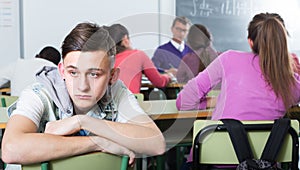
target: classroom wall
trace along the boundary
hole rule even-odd
[[[130,1],[116,0],[105,1],[103,0],[86,0],[84,1],[74,0],[23,0],[23,23],[24,51],[24,58],[29,58],[35,56],[45,45],[52,45],[58,48],[60,48],[63,39],[78,22],[89,21],[98,23],[99,25],[116,23],[118,22],[124,24],[129,30],[134,47],[144,50],[151,57],[154,50],[160,43],[161,40],[159,32],[164,24],[170,24],[167,22],[160,23],[160,17],[159,13],[163,13],[165,20],[171,20],[174,18],[175,10],[175,3],[173,0],[168,2],[160,0],[128,0]],[[168,28],[165,33],[169,37],[171,33]]]
[[[59,49],[63,39],[76,24],[80,22],[87,21],[95,22],[101,25],[119,22],[128,27],[131,37],[132,42],[134,47],[145,51],[151,59],[153,53],[157,46],[168,41],[171,36],[170,28],[172,21],[176,14],[176,0],[145,0],[141,1],[137,0],[128,0],[130,1],[116,0],[107,1],[101,0],[87,0],[83,1],[75,0],[5,0],[5,2],[13,2],[11,6],[15,9],[12,10],[14,28],[13,26],[9,29],[0,28],[0,32],[2,40],[0,56],[5,62],[0,63],[0,67],[19,58],[29,58],[34,57],[45,45],[51,45]],[[288,28],[292,36],[289,40],[291,50],[300,56],[299,40],[300,36],[299,32],[300,24],[296,22],[291,23],[290,20],[294,20],[300,18],[296,15],[291,17],[284,16]],[[207,1],[203,0],[198,0],[197,3],[200,4]],[[288,4],[297,0],[284,1]],[[299,2],[295,4],[295,8],[299,8]],[[18,16],[18,7],[20,4],[20,15]],[[188,0],[188,3],[197,2],[192,0]],[[2,8],[8,6],[2,4]],[[21,23],[19,26],[19,19]]]
[[[13,62],[19,58],[20,58],[20,35],[19,14],[19,0],[0,0],[0,58],[2,62],[0,62],[0,67],[2,67],[8,64],[9,63]]]

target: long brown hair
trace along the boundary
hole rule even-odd
[[[106,28],[108,31],[111,37],[115,42],[116,46],[116,52],[117,54],[122,52],[126,50],[128,48],[123,45],[122,44],[123,38],[127,35],[128,39],[129,37],[129,33],[126,27],[120,24],[115,24],[111,25],[112,26]]]
[[[295,101],[292,91],[295,84],[295,80],[294,75],[292,70],[291,61],[288,50],[287,39],[287,32],[281,20],[277,19],[278,14],[274,15],[269,13],[261,13],[254,16],[248,27],[248,38],[253,41],[252,49],[254,53],[258,54],[262,73],[265,79],[272,88],[278,98],[282,98],[284,104],[286,109],[290,107]]]
[[[197,54],[199,58],[200,62],[199,61],[198,72],[204,71],[203,70],[212,62],[211,60],[215,57],[211,57],[209,52],[206,50],[211,44],[212,38],[211,40],[211,35],[207,28],[203,25],[199,24],[193,24],[191,27],[187,36],[187,43],[191,49],[195,51],[201,49],[202,49],[202,52],[199,54]]]

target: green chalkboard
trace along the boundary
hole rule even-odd
[[[219,51],[224,51],[229,49],[244,50],[249,51],[250,49],[247,42],[247,30],[248,24],[251,20],[254,15],[261,12],[274,12],[279,13],[283,18],[282,10],[287,10],[287,11],[295,7],[286,6],[291,0],[284,1],[260,0],[176,0],[176,16],[185,16],[189,18],[193,23],[199,23],[207,26],[213,36],[213,41],[215,48]],[[299,5],[299,1],[297,0],[297,5]]]

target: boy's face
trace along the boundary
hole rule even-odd
[[[74,51],[67,54],[64,59],[63,63],[59,65],[59,69],[62,77],[65,81],[69,94],[73,102],[75,108],[83,112],[87,112],[102,98],[106,91],[109,83],[111,70],[110,65],[110,60],[105,51],[101,51],[87,52]]]

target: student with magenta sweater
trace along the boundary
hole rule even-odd
[[[116,44],[116,48],[117,52],[116,57],[115,67],[117,67],[120,69],[120,73],[119,77],[129,89],[133,93],[138,93],[140,92],[142,73],[151,81],[154,86],[159,87],[164,87],[168,84],[171,79],[171,76],[167,74],[161,74],[159,73],[149,57],[142,51],[132,48],[127,28],[120,24],[114,24],[109,27],[106,27],[110,34],[110,35]]]
[[[287,32],[282,22],[274,14],[268,13],[261,13],[254,16],[248,27],[248,42],[253,52],[245,52],[230,50],[223,53],[218,57],[203,71],[199,73],[196,77],[189,81],[179,94],[176,103],[178,109],[183,110],[204,109],[212,103],[205,99],[206,94],[216,85],[221,81],[221,91],[216,103],[215,109],[212,115],[212,119],[216,120],[224,118],[232,118],[240,120],[272,120],[280,118],[284,116],[287,109],[298,102],[300,98],[300,79],[299,75],[293,72],[292,63],[293,62],[288,51],[287,36]]]

